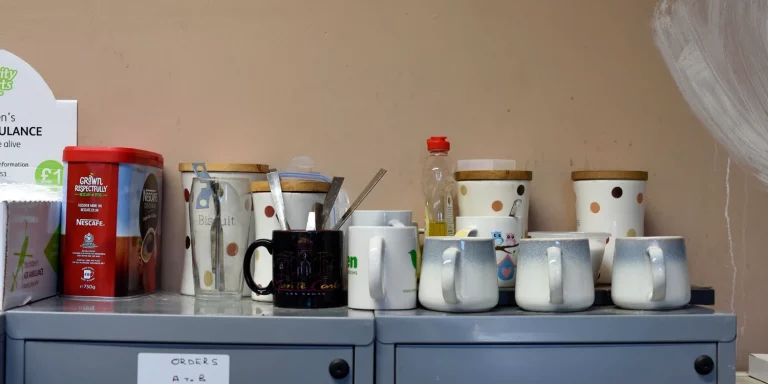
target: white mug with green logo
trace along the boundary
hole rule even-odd
[[[414,309],[417,305],[417,288],[416,273],[418,238],[414,227],[374,226],[350,226],[348,232],[349,243],[348,270],[348,306],[354,309],[377,310],[397,310]]]

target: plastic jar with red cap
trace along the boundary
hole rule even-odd
[[[429,152],[446,152],[446,155],[450,148],[450,142],[447,141],[447,137],[443,136],[432,136],[427,141],[427,147]]]
[[[427,141],[427,148],[429,153],[423,169],[422,178],[422,185],[425,201],[426,236],[452,236],[455,232],[454,214],[453,207],[455,184],[453,173],[453,163],[448,154],[450,144],[445,136],[432,136]]]
[[[112,147],[65,147],[63,154],[65,171],[64,186],[65,190],[62,214],[62,248],[61,252],[62,294],[68,296],[113,298],[133,296],[155,292],[158,288],[162,203],[163,157],[159,154],[139,149]]]

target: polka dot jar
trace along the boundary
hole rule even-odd
[[[474,171],[460,171],[455,173],[455,178],[457,182],[457,199],[459,216],[509,216],[511,210],[515,201],[520,198],[521,202],[515,215],[522,218],[522,233],[528,233],[528,217],[530,192],[529,185],[532,178],[532,171],[510,170],[476,170]]]
[[[179,163],[179,170],[181,174],[183,191],[183,195],[185,203],[185,241],[185,255],[182,273],[181,294],[195,296],[190,232],[189,209],[189,200],[192,181],[195,176],[192,163]],[[206,169],[211,177],[224,178],[245,178],[251,181],[262,180],[266,180],[266,174],[270,166],[263,164],[242,164],[220,163],[206,163]],[[243,296],[250,296],[251,292],[245,284],[244,287]],[[244,194],[249,191],[243,191]]]
[[[323,203],[331,184],[321,181],[299,180],[281,180],[281,186],[285,208],[286,221],[291,229],[302,229],[306,228],[308,216],[312,209],[314,203]],[[256,181],[251,184],[251,195],[254,209],[255,227],[255,234],[257,239],[272,239],[272,231],[281,229],[277,220],[269,185],[267,181]],[[267,286],[272,279],[272,255],[262,247],[254,251],[254,269],[253,274],[254,282],[260,286]],[[272,302],[272,295],[259,295],[251,294],[252,299],[257,301]]]
[[[606,232],[611,234],[608,240],[599,273],[597,282],[603,284],[611,283],[613,259],[616,237],[640,237],[644,235],[644,218],[646,183],[648,178],[648,173],[643,171],[577,171],[572,173],[576,198],[577,232]]]

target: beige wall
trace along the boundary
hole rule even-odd
[[[678,234],[687,236],[692,283],[716,288],[718,310],[739,313],[738,369],[745,369],[748,351],[768,351],[768,332],[760,326],[768,320],[768,308],[762,295],[768,288],[764,247],[768,193],[735,163],[727,171],[728,156],[691,114],[653,45],[650,21],[655,0],[361,1],[150,0],[114,1],[5,0],[1,5],[0,46],[26,59],[46,78],[58,98],[80,100],[80,144],[129,146],[158,151],[166,157],[163,286],[178,290],[183,248],[183,203],[176,163],[190,160],[267,162],[280,167],[301,153],[312,156],[326,173],[347,176],[346,186],[354,196],[380,166],[390,171],[363,207],[368,208],[406,208],[421,212],[420,170],[428,135],[449,135],[454,158],[514,158],[520,167],[534,171],[531,229],[573,229],[574,198],[569,177],[571,170],[610,168],[649,170],[647,234]]]

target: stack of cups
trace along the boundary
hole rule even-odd
[[[572,177],[576,199],[576,227],[578,232],[606,232],[610,234],[603,257],[597,280],[598,283],[610,284],[612,280],[612,269],[616,244],[615,240],[619,237],[644,237],[644,217],[646,182],[648,178],[648,173],[643,171],[574,171]]]
[[[589,232],[597,231],[610,233],[598,277],[598,283],[611,284],[611,296],[614,303],[621,308],[647,310],[681,308],[690,302],[690,290],[685,243],[684,238],[677,236],[644,237],[644,212],[647,199],[645,195],[648,173],[643,171],[578,171],[572,173],[576,198],[577,230]]]
[[[179,163],[179,169],[181,175],[185,205],[185,256],[182,273],[181,294],[195,296],[195,289],[193,275],[192,246],[190,228],[189,206],[191,193],[200,197],[200,191],[192,191],[192,183],[195,176],[192,163]],[[210,178],[243,178],[249,181],[266,180],[266,173],[268,172],[269,166],[265,164],[242,164],[220,163],[205,163],[206,169]],[[243,287],[243,297],[251,296],[251,290],[246,286]],[[254,223],[251,221],[250,228],[254,228]],[[255,239],[252,235],[248,241],[252,241]],[[249,192],[245,190],[239,192],[244,193]],[[200,218],[194,218],[196,221]],[[198,184],[203,186],[206,184]]]
[[[291,229],[301,230],[306,227],[308,215],[312,210],[314,203],[323,203],[330,184],[322,181],[306,180],[281,180],[281,186],[285,208],[286,221]],[[250,188],[253,205],[253,214],[255,221],[255,238],[272,240],[273,231],[281,229],[276,214],[270,189],[267,181],[257,181],[252,183]],[[259,248],[254,253],[253,280],[259,287],[265,287],[273,280],[273,266],[272,254],[263,248]],[[272,302],[272,295],[259,295],[252,293],[251,298],[257,301]]]
[[[418,230],[412,219],[412,211],[374,211],[358,210],[353,213],[348,231],[349,243],[348,254],[348,306],[353,309],[376,310],[401,310],[417,308],[417,270],[420,262]]]
[[[529,184],[532,179],[532,171],[504,170],[473,170],[456,172],[458,205],[459,214],[456,220],[457,236],[470,236],[493,238],[496,261],[496,272],[498,287],[507,288],[514,287],[519,240],[527,234],[529,199],[530,193]]]

